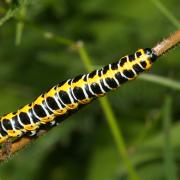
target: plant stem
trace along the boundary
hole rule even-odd
[[[176,17],[160,2],[162,1],[156,0],[151,0],[152,2],[165,17],[166,15],[166,17],[175,27],[179,29],[180,27],[180,23]]]
[[[130,179],[134,180],[138,180],[138,176],[128,156],[125,143],[123,138],[121,130],[118,127],[117,119],[115,117],[112,109],[107,97],[104,97],[99,99],[101,106],[106,118],[108,123],[113,137],[117,147],[119,153],[123,160],[125,165],[127,168],[128,173],[130,177]],[[63,38],[59,36],[57,36],[49,32],[48,33],[44,33],[44,37],[48,39],[51,39],[59,43],[60,44],[67,45],[70,47],[74,47],[77,51],[87,71],[90,72],[93,70],[93,65],[92,67],[91,59],[86,50],[82,41],[79,41],[75,43],[72,41],[68,39]]]
[[[16,30],[15,43],[16,46],[20,45],[21,41],[24,28],[24,21],[26,14],[26,7],[24,6],[20,9],[19,14],[19,19],[16,26]]]
[[[133,180],[137,180],[138,178],[138,176],[128,156],[125,143],[123,138],[121,130],[118,126],[117,120],[114,114],[110,104],[107,97],[104,97],[99,99],[100,103],[106,118],[110,128],[112,134],[117,147],[118,151],[121,156],[128,171],[128,173],[131,179]],[[82,42],[78,49],[79,54],[83,63],[85,67],[89,72],[93,70],[92,62],[83,44]]]
[[[58,36],[50,32],[45,32],[39,29],[38,30],[43,33],[43,36],[47,39],[49,39],[53,40],[58,43],[61,44],[68,46],[72,46],[74,43],[74,42],[68,39],[64,38],[60,36]]]
[[[164,162],[165,172],[167,180],[177,180],[176,168],[173,156],[173,151],[171,141],[171,114],[172,100],[169,96],[167,97],[166,97],[163,110],[163,118],[164,136]]]
[[[169,87],[176,90],[180,90],[180,82],[172,80],[168,78],[165,78],[160,76],[143,74],[144,75],[142,75],[138,78],[146,81],[149,81],[154,83],[168,87]]]

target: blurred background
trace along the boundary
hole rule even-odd
[[[134,179],[158,180],[165,179],[179,179],[180,175],[180,113],[179,109],[180,105],[180,70],[180,52],[178,47],[161,58],[154,66],[152,70],[134,81],[123,86],[115,92],[108,94],[107,98],[102,100],[100,104],[98,99],[70,117],[59,126],[54,128],[44,136],[39,138],[0,166],[0,179],[6,180],[36,180],[40,179],[63,180],[125,180],[129,178]],[[119,1],[92,0],[88,1],[78,0],[74,1],[68,0],[0,0],[0,109],[1,114],[17,110],[21,106],[34,100],[38,95],[57,83],[82,73],[86,73],[88,64],[84,63],[84,54],[88,56],[93,69],[98,68],[112,62],[114,57],[121,56],[135,52],[139,48],[152,47],[158,42],[180,27],[179,0],[163,0],[159,1],[151,0],[146,1],[142,0],[136,1],[125,0]],[[78,41],[83,41],[84,46],[80,51],[74,44]]]

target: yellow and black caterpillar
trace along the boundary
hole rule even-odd
[[[0,143],[4,142],[8,139],[12,137],[20,137],[26,134],[31,135],[35,135],[39,128],[44,124],[48,124],[52,126],[57,124],[73,111],[78,109],[81,106],[89,103],[96,98],[104,95],[108,92],[116,89],[120,86],[127,81],[135,79],[138,75],[140,73],[150,68],[154,62],[157,58],[156,54],[149,48],[136,50],[135,54],[126,56],[113,63],[106,66],[99,70],[95,70],[88,74],[76,76],[75,78],[69,79],[51,88],[49,91],[42,94],[33,102],[24,106],[17,111],[2,116],[0,120]],[[59,117],[57,121],[56,117]]]

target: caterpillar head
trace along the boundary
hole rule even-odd
[[[153,50],[149,48],[146,48],[145,50],[144,48],[144,52],[148,58],[153,64],[154,60],[155,62],[157,58],[157,56],[153,51]]]
[[[144,48],[146,49],[140,49],[137,51],[136,52],[136,57],[138,58],[137,61],[138,62],[140,63],[144,70],[146,70],[150,69],[153,63],[157,58],[156,54],[149,48]]]

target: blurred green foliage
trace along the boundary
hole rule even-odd
[[[115,1],[93,0],[89,1],[51,0],[15,0],[2,0],[0,4],[0,55],[0,100],[1,98],[0,109],[1,114],[17,110],[18,107],[30,102],[42,92],[61,81],[86,72],[79,55],[72,48],[66,45],[66,38],[74,41],[83,40],[95,66],[100,66],[112,62],[111,58],[117,55],[122,56],[133,52],[140,47],[151,47],[160,40],[177,29],[178,25],[174,23],[168,15],[152,1]],[[104,114],[100,106],[96,101],[72,116],[60,126],[55,128],[1,165],[0,170],[0,179],[15,180],[57,179],[67,180],[72,179],[101,180],[125,180],[128,176],[127,169],[118,153]],[[179,90],[162,86],[162,83],[154,84],[146,80],[144,81],[138,79],[120,88],[118,91],[108,95],[112,108],[123,134],[124,139],[128,147],[128,155],[140,179],[154,180],[167,179],[178,179],[180,170],[179,166],[180,156],[179,152],[180,142],[178,138],[180,134],[179,112],[180,102]],[[161,58],[154,66],[150,73],[176,80],[180,79],[179,63],[180,52],[177,48]],[[162,0],[161,2],[175,19],[179,19],[179,0]],[[65,41],[59,44],[57,40],[45,38],[48,32],[56,34],[60,42]]]

